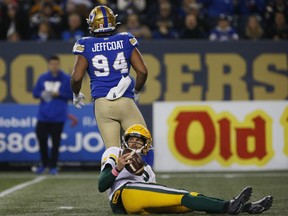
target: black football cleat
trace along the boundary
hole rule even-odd
[[[252,187],[248,186],[249,187],[244,188],[242,192],[236,197],[231,200],[229,205],[227,213],[230,215],[238,215],[241,210],[244,204],[248,201],[252,194]]]
[[[246,203],[243,207],[242,212],[246,212],[250,214],[261,214],[261,213],[270,209],[272,205],[273,201],[273,197],[271,196],[267,196],[263,198],[262,199],[255,202],[250,203]]]

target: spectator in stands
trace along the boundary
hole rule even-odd
[[[43,22],[48,22],[50,25],[50,27],[54,33],[55,33],[57,38],[60,38],[60,34],[62,30],[62,17],[61,17],[63,13],[62,9],[57,5],[54,4],[50,1],[45,1],[40,3],[33,6],[30,11],[30,25],[34,33],[38,31],[38,26]]]
[[[0,39],[5,40],[5,39],[14,38],[17,34],[17,38],[24,40],[26,40],[30,38],[29,31],[29,20],[27,19],[27,15],[23,9],[15,2],[10,2],[6,4],[2,3],[0,8]]]
[[[267,4],[266,8],[265,17],[267,25],[265,26],[269,26],[274,24],[274,19],[277,12],[280,12],[284,14],[285,15],[285,19],[288,20],[288,4],[287,0],[267,0],[268,3]]]
[[[178,16],[184,17],[188,14],[192,12],[190,11],[196,8],[199,8],[200,7],[196,0],[183,0],[180,2],[182,2],[178,10],[177,9]]]
[[[175,19],[176,19],[175,12],[174,7],[175,9],[175,5],[173,4],[168,0],[156,0],[158,1],[154,1],[148,6],[146,16],[146,23],[149,27],[151,31],[155,30],[157,28],[156,24],[157,20],[162,19],[162,18],[169,19],[174,23]],[[169,9],[164,9],[167,8]]]
[[[141,19],[143,18],[142,16],[143,12],[146,8],[146,0],[117,0],[117,9],[119,13],[119,18],[118,20],[122,22],[124,21],[127,14],[133,14],[131,13],[137,14]]]
[[[203,39],[207,37],[205,32],[202,28],[202,27],[198,25],[198,23],[197,19],[194,14],[187,14],[185,18],[185,25],[184,27],[180,33],[180,38],[185,39]]]
[[[72,2],[75,4],[79,6],[80,5],[84,5],[85,7],[90,9],[93,8],[93,1],[89,0],[67,0],[65,1],[69,2],[67,1]]]
[[[205,22],[205,18],[204,17],[202,12],[201,14],[201,5],[196,2],[198,1],[194,0],[183,0],[182,3],[177,12],[177,22],[182,23],[183,23],[181,27],[180,29],[179,27],[179,31],[183,31],[183,28],[185,28],[185,20],[187,15],[189,14],[193,14],[195,17],[197,22],[197,26],[198,26],[205,32],[209,32],[209,29]]]
[[[95,0],[95,2],[94,6],[98,6],[105,5],[112,9],[113,9],[114,13],[115,11],[119,12],[118,8],[117,7],[117,0]]]
[[[152,34],[149,28],[145,25],[140,23],[139,17],[138,14],[134,13],[127,15],[127,20],[125,25],[120,25],[122,26],[118,27],[117,32],[129,32],[133,34],[137,39],[150,39],[152,38]]]
[[[259,18],[260,20],[259,16],[254,15],[250,15],[248,19],[246,24],[245,29],[242,36],[243,39],[252,40],[256,40],[263,39],[264,37],[264,31],[260,23]]]
[[[272,31],[268,28],[274,24],[276,13],[280,12],[284,14],[286,20],[288,20],[288,0],[183,0],[179,1],[175,0],[136,0],[97,0],[93,1],[89,0],[32,0],[27,1],[19,0],[8,0],[0,1],[0,40],[8,40],[8,36],[7,34],[13,34],[9,40],[15,40],[35,39],[38,29],[38,25],[44,21],[50,23],[50,27],[54,33],[55,39],[61,39],[63,29],[68,29],[68,18],[70,14],[76,12],[81,15],[81,25],[80,29],[86,34],[85,18],[87,17],[92,7],[99,4],[109,5],[115,12],[119,14],[118,20],[122,22],[121,17],[125,18],[132,12],[137,14],[141,23],[147,25],[151,32],[154,31],[156,38],[178,38],[177,33],[183,32],[182,28],[185,28],[185,19],[186,15],[192,13],[197,17],[198,26],[202,28],[207,34],[217,25],[219,14],[226,14],[233,18],[229,25],[234,28],[241,34],[241,38],[246,37],[246,23],[248,23],[248,18],[252,15],[256,15],[260,25],[263,29],[268,29],[269,37],[271,37]],[[161,5],[170,4],[170,12],[167,14]],[[164,19],[162,15],[168,14],[170,22]],[[167,31],[167,26],[173,30]],[[173,35],[165,33],[171,31]],[[8,9],[10,12],[8,18]],[[29,11],[29,17],[26,16]]]
[[[7,41],[12,42],[17,42],[21,41],[21,39],[18,33],[19,32],[14,31],[16,32],[14,32],[8,36]]]
[[[156,25],[157,25],[157,29],[152,32],[153,34],[153,39],[175,39],[179,37],[178,32],[174,29],[173,24],[173,22],[168,20],[160,19],[158,19]]]
[[[82,16],[80,17],[85,17],[85,18],[89,16],[89,13],[93,5],[92,1],[88,0],[66,0],[66,2],[63,7],[65,12],[64,17],[66,17],[68,20],[68,15],[71,13],[76,12]]]
[[[65,18],[65,14],[69,14],[75,12],[77,12],[78,8],[77,10],[77,4],[74,3],[74,2],[67,0],[66,2],[65,0],[65,4],[64,2],[62,7],[65,12],[64,16]]]
[[[269,28],[267,30],[267,34],[268,38],[275,40],[287,40],[288,38],[288,27],[287,22],[285,16],[282,12],[277,12],[275,15],[275,17],[273,25]]]
[[[37,32],[32,35],[31,39],[40,42],[42,42],[50,40],[55,40],[56,38],[54,34],[53,30],[52,30],[49,22],[43,21],[38,25],[38,29]]]
[[[214,41],[225,41],[238,40],[239,38],[239,36],[235,29],[230,25],[231,17],[221,14],[218,21],[218,25],[212,30],[209,36],[209,40]]]
[[[159,14],[155,22],[155,28],[153,32],[152,32],[154,40],[155,39],[173,39],[178,38],[179,35],[174,25],[174,21],[173,17],[174,17],[171,4],[167,2],[166,2],[159,4]]]
[[[262,21],[264,17],[265,9],[266,5],[265,0],[240,0],[242,1],[238,1],[236,8],[237,15],[237,26],[238,32],[245,32],[246,30],[247,23],[252,21],[248,21],[252,15],[255,16],[257,16],[258,22],[261,22]],[[262,26],[262,23],[258,23],[261,24]]]
[[[123,11],[130,12],[136,12],[140,13],[144,11],[146,7],[146,1],[144,0],[117,0],[117,6],[118,10],[125,12]]]
[[[82,22],[81,15],[75,12],[70,14],[69,13],[68,20],[68,29],[64,30],[62,33],[62,39],[66,41],[74,42],[83,37],[85,33],[84,32],[81,28]]]
[[[210,27],[209,28],[210,30],[214,28],[217,25],[219,16],[222,14],[225,14],[230,17],[234,17],[235,11],[235,0],[198,0],[198,3],[202,4],[203,8],[202,9],[203,11],[206,15],[206,25]]]

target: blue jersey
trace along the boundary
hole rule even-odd
[[[57,92],[59,93],[59,96],[52,99],[51,101],[47,102],[41,99],[40,103],[37,117],[39,121],[50,122],[65,122],[67,118],[68,106],[68,101],[73,99],[73,94],[70,85],[70,76],[61,70],[56,77],[52,76],[51,72],[49,71],[40,76],[33,90],[33,96],[36,98],[41,98],[42,91]]]
[[[233,27],[228,27],[228,28],[224,30],[218,27],[215,28],[215,29],[211,31],[210,36],[209,35],[210,40],[215,41],[223,41],[238,40],[239,38],[238,34],[235,29],[231,28]]]
[[[95,99],[102,97],[106,97],[111,88],[116,87],[122,77],[129,76],[130,72],[130,58],[132,54],[133,49],[138,46],[138,42],[136,38],[130,33],[124,32],[112,36],[102,37],[84,37],[76,42],[73,48],[73,53],[78,54],[83,56],[87,59],[88,63],[87,71],[89,75],[90,79],[91,96]],[[133,87],[134,89],[135,82],[131,77],[132,81],[131,84],[123,95],[125,97],[134,98]]]

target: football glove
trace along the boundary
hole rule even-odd
[[[137,103],[139,99],[140,95],[140,92],[137,92],[136,90],[132,91],[134,92],[134,101]]]
[[[45,91],[45,90],[41,92],[41,97],[43,100],[44,101],[47,103],[51,101],[52,99],[52,93],[48,91]]]
[[[75,95],[77,94],[73,93],[73,105],[77,108],[79,109],[83,106],[85,106],[85,103],[82,101],[86,99],[84,94],[80,92],[78,93],[80,94]]]

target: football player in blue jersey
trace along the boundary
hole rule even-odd
[[[137,124],[146,125],[145,121],[135,102],[139,99],[139,94],[145,83],[148,75],[148,71],[138,47],[138,41],[131,33],[125,32],[116,34],[112,34],[116,28],[116,16],[111,9],[106,6],[97,6],[91,11],[87,21],[92,37],[84,37],[77,41],[73,48],[73,52],[76,56],[73,70],[71,76],[71,86],[73,93],[73,104],[78,108],[84,105],[85,96],[80,92],[83,78],[87,70],[90,80],[91,95],[94,101],[94,110],[96,119],[101,135],[106,147],[118,146],[120,142],[121,127],[125,131],[130,125]],[[136,73],[136,77],[135,81],[130,76],[130,66],[132,66]]]

